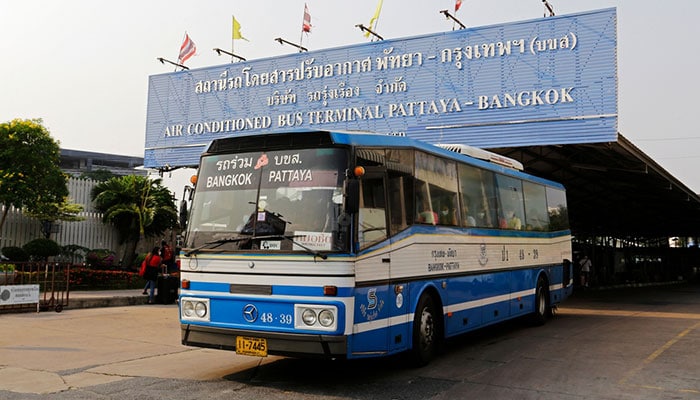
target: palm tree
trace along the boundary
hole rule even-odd
[[[171,193],[167,188],[161,185],[162,180],[139,176],[118,176],[98,184],[92,189],[91,197],[95,204],[97,210],[103,213],[103,222],[113,224],[119,232],[119,240],[121,244],[126,243],[123,259],[125,265],[130,266],[135,256],[135,249],[141,239],[162,235],[165,231],[177,225],[177,209]]]

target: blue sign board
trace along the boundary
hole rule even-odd
[[[365,131],[407,136],[433,143],[460,143],[484,148],[613,141],[617,140],[617,41],[616,12],[614,8],[576,14],[369,43],[151,76],[149,86],[144,165],[155,168],[198,165],[200,155],[211,141],[218,138],[294,130],[324,130]]]

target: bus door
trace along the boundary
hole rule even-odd
[[[387,168],[368,172],[361,181],[361,200],[358,224],[358,238],[361,248],[377,247],[372,256],[363,261],[372,272],[376,284],[368,288],[368,292],[360,291],[360,296],[367,296],[366,303],[364,298],[360,297],[358,303],[361,312],[358,317],[362,321],[368,317],[375,318],[374,314],[365,314],[362,307],[372,308],[380,320],[376,325],[383,333],[374,337],[375,343],[369,346],[380,352],[379,346],[384,346],[384,350],[393,353],[408,349],[411,339],[410,325],[413,313],[409,308],[409,286],[399,267],[394,271],[391,258],[400,245],[401,232],[410,226],[414,215],[413,194],[413,177],[405,171],[401,172]],[[381,230],[377,229],[380,220],[383,225]],[[360,268],[356,268],[358,276]]]
[[[413,189],[414,181],[411,167],[405,169],[405,163],[389,163],[387,170],[387,195],[389,215],[390,257],[400,251],[403,237],[401,233],[411,226],[415,212]],[[411,266],[392,264],[390,261],[389,292],[389,303],[391,322],[389,338],[389,348],[392,353],[407,350],[412,339],[410,327],[414,314],[410,308],[410,293],[405,274],[406,268]]]
[[[386,181],[384,167],[365,167],[365,173],[360,179],[360,201],[357,217],[357,233],[358,255],[355,268],[357,287],[355,295],[354,335],[352,349],[352,353],[385,353],[389,351],[389,328],[393,301],[390,284],[391,249],[388,239],[388,213],[386,199]]]

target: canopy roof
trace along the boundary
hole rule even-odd
[[[619,134],[617,142],[518,147],[510,148],[493,148],[489,150],[520,161],[524,164],[526,172],[562,183],[566,188],[572,232],[577,235],[611,236],[621,238],[654,239],[679,236],[686,237],[700,237],[700,197],[625,138]]]

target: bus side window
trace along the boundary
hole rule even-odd
[[[499,205],[499,227],[503,229],[519,230],[523,229],[524,205],[522,183],[523,182],[519,179],[499,174],[496,174],[496,180],[498,189]]]
[[[413,150],[401,149],[387,149],[386,153],[387,161],[386,165],[388,176],[388,202],[390,217],[390,235],[394,235],[403,230],[413,223],[414,215],[413,177],[414,165],[414,154]]]
[[[547,210],[545,186],[525,181],[523,184],[523,191],[525,203],[525,229],[533,231],[543,231],[548,229],[549,221],[549,216],[546,210]]]
[[[493,227],[497,227],[498,221],[496,214],[496,197],[494,183],[494,173],[475,167],[467,165],[459,165],[459,180],[462,205],[462,226]]]
[[[436,225],[438,221],[438,215],[432,207],[432,203],[427,183],[420,181],[416,181],[415,201],[416,207],[416,211],[415,222],[427,224]]]
[[[383,240],[387,238],[385,203],[383,180],[382,178],[363,178],[360,183],[360,206],[358,216],[358,239],[361,249],[373,243]]]
[[[412,222],[414,213],[412,190],[412,177],[394,174],[390,172],[388,184],[389,188],[388,192],[390,207],[390,234],[393,235],[405,229]]]
[[[568,209],[567,206],[566,194],[565,190],[548,187],[546,189],[547,206],[549,222],[548,231],[557,231],[567,229],[569,229]]]

